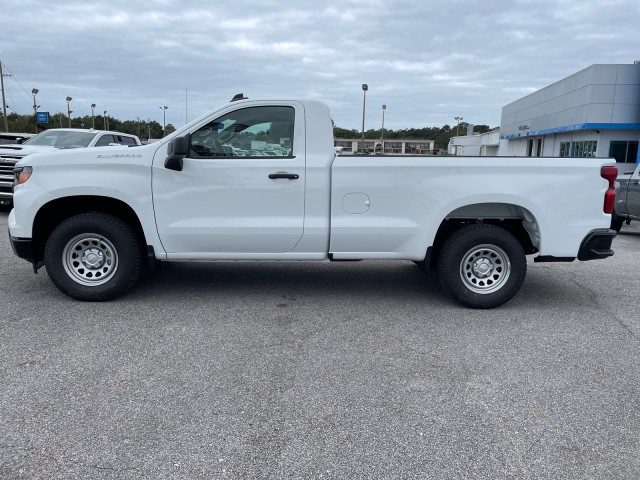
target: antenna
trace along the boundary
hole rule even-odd
[[[231,102],[248,99],[248,97],[245,97],[243,93],[237,93],[231,100]]]

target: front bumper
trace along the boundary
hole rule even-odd
[[[35,258],[33,247],[33,243],[32,239],[28,238],[17,238],[10,235],[10,241],[14,254],[21,258],[33,263]]]
[[[578,255],[578,259],[582,261],[607,258],[611,256],[615,253],[611,248],[612,241],[616,234],[615,230],[609,229],[600,229],[596,230],[592,230],[582,241]]]

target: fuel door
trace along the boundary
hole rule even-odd
[[[363,214],[367,212],[369,208],[370,204],[370,199],[366,194],[362,193],[349,193],[344,196],[343,201],[343,207],[344,211],[350,214]]]

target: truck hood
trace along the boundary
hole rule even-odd
[[[18,161],[17,166],[24,166],[28,165],[35,166],[41,165],[54,166],[75,165],[96,166],[109,164],[130,163],[141,163],[150,164],[154,153],[162,145],[159,143],[132,147],[123,146],[121,147],[112,146],[85,148],[59,149],[55,148],[42,151],[34,152],[23,158]]]

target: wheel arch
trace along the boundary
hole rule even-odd
[[[107,213],[122,219],[133,227],[142,242],[146,245],[145,235],[140,219],[131,206],[120,200],[102,196],[84,196],[72,196],[56,199],[49,202],[41,207],[34,218],[32,238],[33,242],[33,251],[36,263],[42,261],[44,257],[44,248],[48,238],[57,225],[67,219],[82,213],[95,212]]]
[[[520,205],[509,203],[476,203],[457,208],[446,215],[438,227],[429,256],[429,266],[433,267],[443,244],[450,235],[462,226],[475,223],[491,224],[502,228],[511,233],[521,244],[526,254],[532,254],[540,251],[541,241],[540,225],[534,214],[528,209]]]

